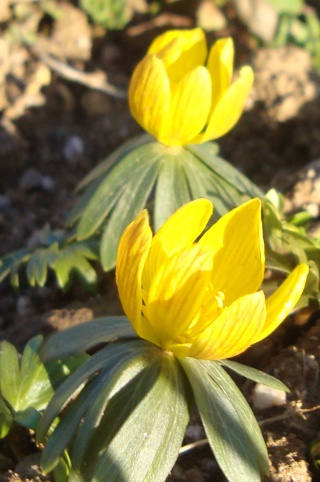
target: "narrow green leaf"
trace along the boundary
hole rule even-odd
[[[84,420],[80,428],[74,441],[73,460],[73,465],[75,469],[80,468],[83,462],[87,464],[87,453],[91,444],[92,437],[100,423],[110,399],[147,367],[149,347],[143,349],[131,351],[129,351],[120,357],[112,365],[106,366],[99,376],[99,384],[100,390],[96,394],[95,399],[86,412]],[[121,426],[112,422],[108,428],[108,433],[107,438],[111,438],[113,432],[111,427],[115,427],[115,434]]]
[[[18,269],[19,266],[24,263],[28,260],[33,251],[32,249],[22,249],[6,255],[0,259],[0,282],[2,282],[14,269]],[[19,284],[17,281],[17,287]]]
[[[238,374],[256,382],[257,383],[261,383],[272,388],[285,391],[286,392],[290,392],[290,390],[284,383],[272,376],[261,371],[230,360],[221,360],[220,363]]]
[[[23,352],[21,361],[19,385],[19,398],[17,401],[16,410],[23,412],[30,407],[39,411],[43,410],[46,406],[53,394],[53,389],[46,368],[40,359],[39,354],[39,350],[42,344],[43,338],[42,336],[38,336],[29,341]]]
[[[2,341],[0,344],[0,391],[2,395],[8,404],[9,404],[14,410],[16,406],[19,399],[19,382],[20,368],[19,364],[18,353],[15,347],[10,343],[6,341]]]
[[[88,186],[86,190],[76,204],[72,208],[67,217],[66,222],[66,226],[73,226],[81,217],[83,213],[87,208],[90,202],[93,195],[98,188],[101,184],[105,178],[98,178]]]
[[[135,371],[129,366],[135,358],[143,361],[140,370],[144,368],[147,362],[145,354],[146,350],[150,350],[150,345],[146,345],[133,351],[131,346],[127,345],[127,351],[118,351],[113,358],[106,358],[105,364],[102,370],[91,380],[90,380],[82,391],[64,412],[58,424],[50,435],[45,445],[41,463],[43,470],[47,473],[52,470],[56,466],[63,451],[68,447],[69,443],[72,438],[74,448],[73,467],[76,468],[80,465],[83,454],[83,450],[87,450],[87,445],[90,441],[91,432],[97,427],[97,421],[100,415],[95,413],[95,409],[99,409],[101,403],[106,404],[117,379],[123,377],[128,381],[135,376]],[[79,428],[77,437],[74,441],[74,435]],[[91,425],[92,418],[94,421]]]
[[[149,164],[143,165],[141,169],[137,170],[130,180],[123,187],[123,192],[112,212],[110,217],[107,221],[101,240],[100,253],[101,260],[104,270],[110,270],[116,265],[116,256],[120,237],[123,231],[127,226],[144,207],[157,177],[159,168],[159,159],[156,157],[151,159]]]
[[[216,156],[216,145],[209,142],[203,144],[186,146],[188,147],[185,148],[191,152],[200,159],[203,163],[207,165],[212,172],[226,181],[240,192],[249,196],[250,197],[258,197],[263,198],[263,192],[251,181],[237,169],[229,163],[220,157]]]
[[[11,427],[14,420],[10,409],[0,394],[0,439],[4,438],[8,433],[9,432]]]
[[[146,342],[138,340],[133,341],[120,344],[116,344],[116,343],[108,345],[97,352],[86,362],[82,365],[69,377],[59,386],[49,404],[39,424],[37,432],[38,441],[43,439],[53,421],[70,400],[74,393],[82,389],[89,379],[97,372],[110,363],[113,363],[113,360],[117,360],[120,355],[126,353],[128,349],[138,349],[150,344]]]
[[[74,326],[62,332],[57,332],[53,334],[45,340],[40,353],[41,359],[46,362],[57,359],[64,359],[76,354],[82,353],[93,347],[106,342],[113,342],[120,338],[135,338],[136,334],[127,318],[123,316],[113,317],[97,318],[89,322]]]
[[[250,408],[240,391],[229,376],[218,363],[214,362],[185,358],[180,361],[192,387],[195,399],[210,445],[221,468],[230,482],[261,482],[261,473],[268,474],[268,456],[266,448],[260,429]]]
[[[185,154],[184,158],[183,167],[190,191],[193,199],[197,199],[203,197],[208,199],[208,170],[206,166],[196,158],[192,153],[187,150],[184,151]]]
[[[79,183],[77,187],[77,191],[83,190],[85,188],[90,184],[97,179],[100,179],[108,173],[113,166],[119,162],[129,153],[140,146],[152,141],[152,137],[148,134],[143,134],[127,141],[109,155],[105,160],[100,163]]]
[[[186,392],[186,381],[183,374],[180,370],[175,358],[163,355],[159,353],[159,359],[150,364],[148,369],[142,372],[138,380],[133,384],[125,386],[114,401],[114,409],[107,410],[105,416],[112,426],[117,426],[117,432],[105,449],[100,452],[94,472],[88,480],[95,482],[134,480],[136,482],[163,482],[177,459],[189,417],[189,413]]]
[[[101,383],[100,378],[97,377],[89,382],[86,387],[66,410],[52,433],[49,433],[48,439],[46,440],[44,450],[41,459],[41,468],[44,473],[49,473],[57,467],[61,456],[70,443],[81,422],[83,416],[95,400],[101,388]]]
[[[190,195],[184,171],[181,166],[184,161],[184,150],[182,153],[178,155],[172,155],[166,154],[163,160],[156,185],[154,206],[153,221],[155,231],[157,231],[168,218],[182,205],[190,201]]]
[[[94,234],[111,211],[113,207],[118,201],[124,190],[126,185],[131,183],[133,179],[138,181],[143,170],[148,168],[151,164],[157,164],[161,158],[161,153],[154,147],[157,143],[148,143],[130,152],[119,161],[105,177],[93,194],[79,222],[77,233],[79,240],[84,239]]]
[[[70,473],[71,469],[71,461],[69,456],[67,452],[65,451],[60,459],[58,464],[53,471],[53,479],[58,482],[72,482],[71,478],[69,478]]]
[[[31,286],[38,286],[43,287],[46,281],[47,277],[48,264],[47,261],[47,249],[36,249],[29,259],[27,263],[26,270],[27,277]]]
[[[89,286],[95,286],[97,281],[97,274],[96,272],[90,263],[86,258],[82,256],[77,254],[77,252],[71,249],[66,249],[59,251],[53,264],[57,280],[59,286],[64,289],[68,287],[71,282],[73,273],[75,273],[82,278],[83,281]]]
[[[224,178],[211,169],[211,168],[198,157],[188,150],[185,150],[185,157],[183,166],[191,193],[193,198],[205,197],[213,203],[214,209],[214,213],[211,221],[217,219],[229,211],[250,198],[247,194],[243,194],[239,188],[230,183],[228,178]]]
[[[275,10],[278,14],[283,14],[298,15],[302,13],[304,2],[303,0],[268,0],[268,2]]]

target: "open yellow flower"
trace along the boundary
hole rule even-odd
[[[232,83],[234,50],[232,38],[222,38],[215,43],[208,54],[204,32],[199,28],[190,30],[174,30],[165,32],[154,40],[145,56],[135,69],[129,87],[129,103],[132,114],[139,124],[162,143],[168,146],[176,146],[201,143],[221,137],[233,127],[238,120],[243,110],[245,101],[253,83],[253,71],[248,65],[240,69],[238,78]]]
[[[171,216],[153,237],[146,210],[142,211],[124,232],[120,241],[117,258],[116,277],[120,299],[125,313],[139,336],[173,353],[178,357],[190,357],[213,360],[232,357],[242,352],[274,331],[296,305],[303,291],[308,273],[308,265],[300,264],[266,301],[263,291],[258,291],[264,276],[265,264],[261,217],[261,202],[257,199],[251,200],[226,214],[198,239],[212,214],[212,205],[207,199],[198,199],[183,206]]]

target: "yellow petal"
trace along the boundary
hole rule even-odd
[[[147,290],[152,280],[153,274],[157,271],[159,266],[175,253],[177,253],[183,249],[192,245],[198,236],[202,233],[212,214],[213,208],[211,202],[205,199],[197,199],[184,205],[175,212],[163,225],[153,238],[149,255],[146,261],[145,268],[143,272],[143,286]]]
[[[145,209],[137,217],[125,230],[120,240],[117,254],[116,275],[116,281],[120,300],[125,313],[138,333],[141,320],[142,297],[141,288],[141,279],[143,267],[151,245],[152,233],[148,221],[148,215]]]
[[[260,331],[265,321],[266,311],[264,293],[261,291],[253,294],[244,296],[238,299],[228,307],[226,307],[222,313],[203,334],[199,336],[190,349],[188,356],[201,359],[222,359],[235,356],[246,350],[253,342],[256,333]]]
[[[206,292],[206,287],[209,283],[212,269],[212,255],[204,246],[194,245],[189,248],[185,249],[171,257],[168,261],[163,263],[153,277],[149,291],[146,305],[143,309],[143,314],[147,318],[162,342],[162,347],[166,349],[172,340],[174,340],[186,331],[188,327],[199,312],[204,297]]]
[[[267,315],[266,321],[264,326],[260,333],[255,338],[254,343],[258,342],[266,337],[276,329],[292,311],[299,300],[303,292],[309,271],[309,267],[305,264],[300,264],[292,271],[288,277],[282,284],[266,301]]]
[[[237,298],[249,293],[255,292],[260,286],[263,279],[265,266],[264,247],[261,217],[261,201],[257,198],[249,201],[232,210],[217,221],[202,237],[199,241],[200,244],[208,245],[213,249],[214,257],[214,262],[212,276],[212,283],[215,290],[223,292],[225,297],[225,304],[228,305]]]
[[[169,78],[173,81],[177,81],[188,72],[199,66],[204,64],[207,54],[207,50],[206,41],[204,33],[200,28],[189,30],[170,30],[161,35],[156,38],[148,49],[148,53],[156,54],[158,58],[162,60],[166,67]]]
[[[218,138],[225,134],[234,126],[241,116],[247,98],[252,86],[254,77],[251,67],[245,66],[240,70],[239,75],[236,81],[232,83],[230,87],[225,92],[220,99],[213,110],[207,127],[204,133],[200,134],[192,141],[194,144],[204,142]]]
[[[132,115],[142,127],[155,137],[157,138],[167,122],[170,110],[170,83],[166,73],[165,68],[162,62],[154,56],[151,55],[144,58],[135,69],[130,82],[129,89],[129,104]]]
[[[233,41],[230,37],[218,40],[211,49],[207,65],[212,81],[212,110],[231,83],[233,73],[234,47]]]
[[[183,145],[187,144],[203,129],[207,122],[211,103],[211,81],[209,73],[205,67],[200,66],[188,73],[176,84],[172,85],[172,93],[170,111],[170,116],[166,125],[166,133],[162,132],[159,140],[167,145],[174,146]]]

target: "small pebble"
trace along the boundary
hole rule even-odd
[[[42,189],[50,192],[54,190],[55,186],[55,181],[51,177],[46,175],[44,176],[38,171],[36,169],[30,168],[23,174],[20,180],[19,185],[21,189],[25,191],[29,191],[35,189]]]
[[[82,139],[78,136],[74,135],[74,136],[69,137],[66,141],[63,147],[63,155],[66,160],[67,161],[71,164],[75,164],[82,158],[84,151],[84,143]]]
[[[262,384],[257,383],[255,387],[253,393],[253,406],[260,410],[264,410],[272,407],[286,405],[286,393],[282,390],[275,389]]]
[[[31,301],[29,297],[23,296],[19,296],[16,303],[16,310],[18,315],[22,317],[24,316],[28,316],[34,313],[34,309]]]
[[[195,441],[200,440],[200,439],[205,437],[203,428],[201,426],[197,425],[192,425],[194,426],[188,426],[185,433],[186,437],[191,441]]]
[[[208,480],[213,480],[212,477],[217,476],[220,470],[218,465],[216,461],[208,458],[209,459],[203,459],[201,465],[202,468],[205,474],[206,474],[211,478]]]
[[[11,206],[11,202],[9,198],[7,196],[3,195],[0,194],[0,209],[4,209],[9,207]]]
[[[42,176],[38,170],[31,168],[24,172],[24,173],[20,179],[19,185],[22,190],[28,191],[33,189],[42,187]]]
[[[54,180],[49,176],[43,176],[41,185],[44,190],[50,192],[51,192],[55,189],[55,185],[56,185]]]
[[[202,472],[196,467],[186,470],[184,475],[187,482],[206,482],[206,478]]]

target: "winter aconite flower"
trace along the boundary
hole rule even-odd
[[[129,102],[132,114],[141,126],[166,146],[176,146],[201,143],[221,137],[233,127],[238,120],[243,110],[245,101],[253,83],[253,72],[249,66],[242,67],[237,78],[233,80],[234,45],[231,38],[222,38],[215,42],[208,55],[204,32],[199,28],[189,30],[176,30],[168,31],[156,38],[151,45],[147,54],[137,66],[133,74],[129,89]]]
[[[260,200],[253,199],[227,213],[198,239],[212,214],[212,205],[207,199],[199,199],[186,204],[173,214],[156,234],[152,235],[146,210],[142,211],[123,233],[118,252],[116,276],[120,299],[125,312],[139,336],[180,357],[189,357],[212,360],[232,357],[242,352],[274,331],[296,305],[303,291],[308,271],[308,265],[300,264],[266,301],[263,291],[258,291],[263,280],[265,268],[264,246],[262,234]]]

